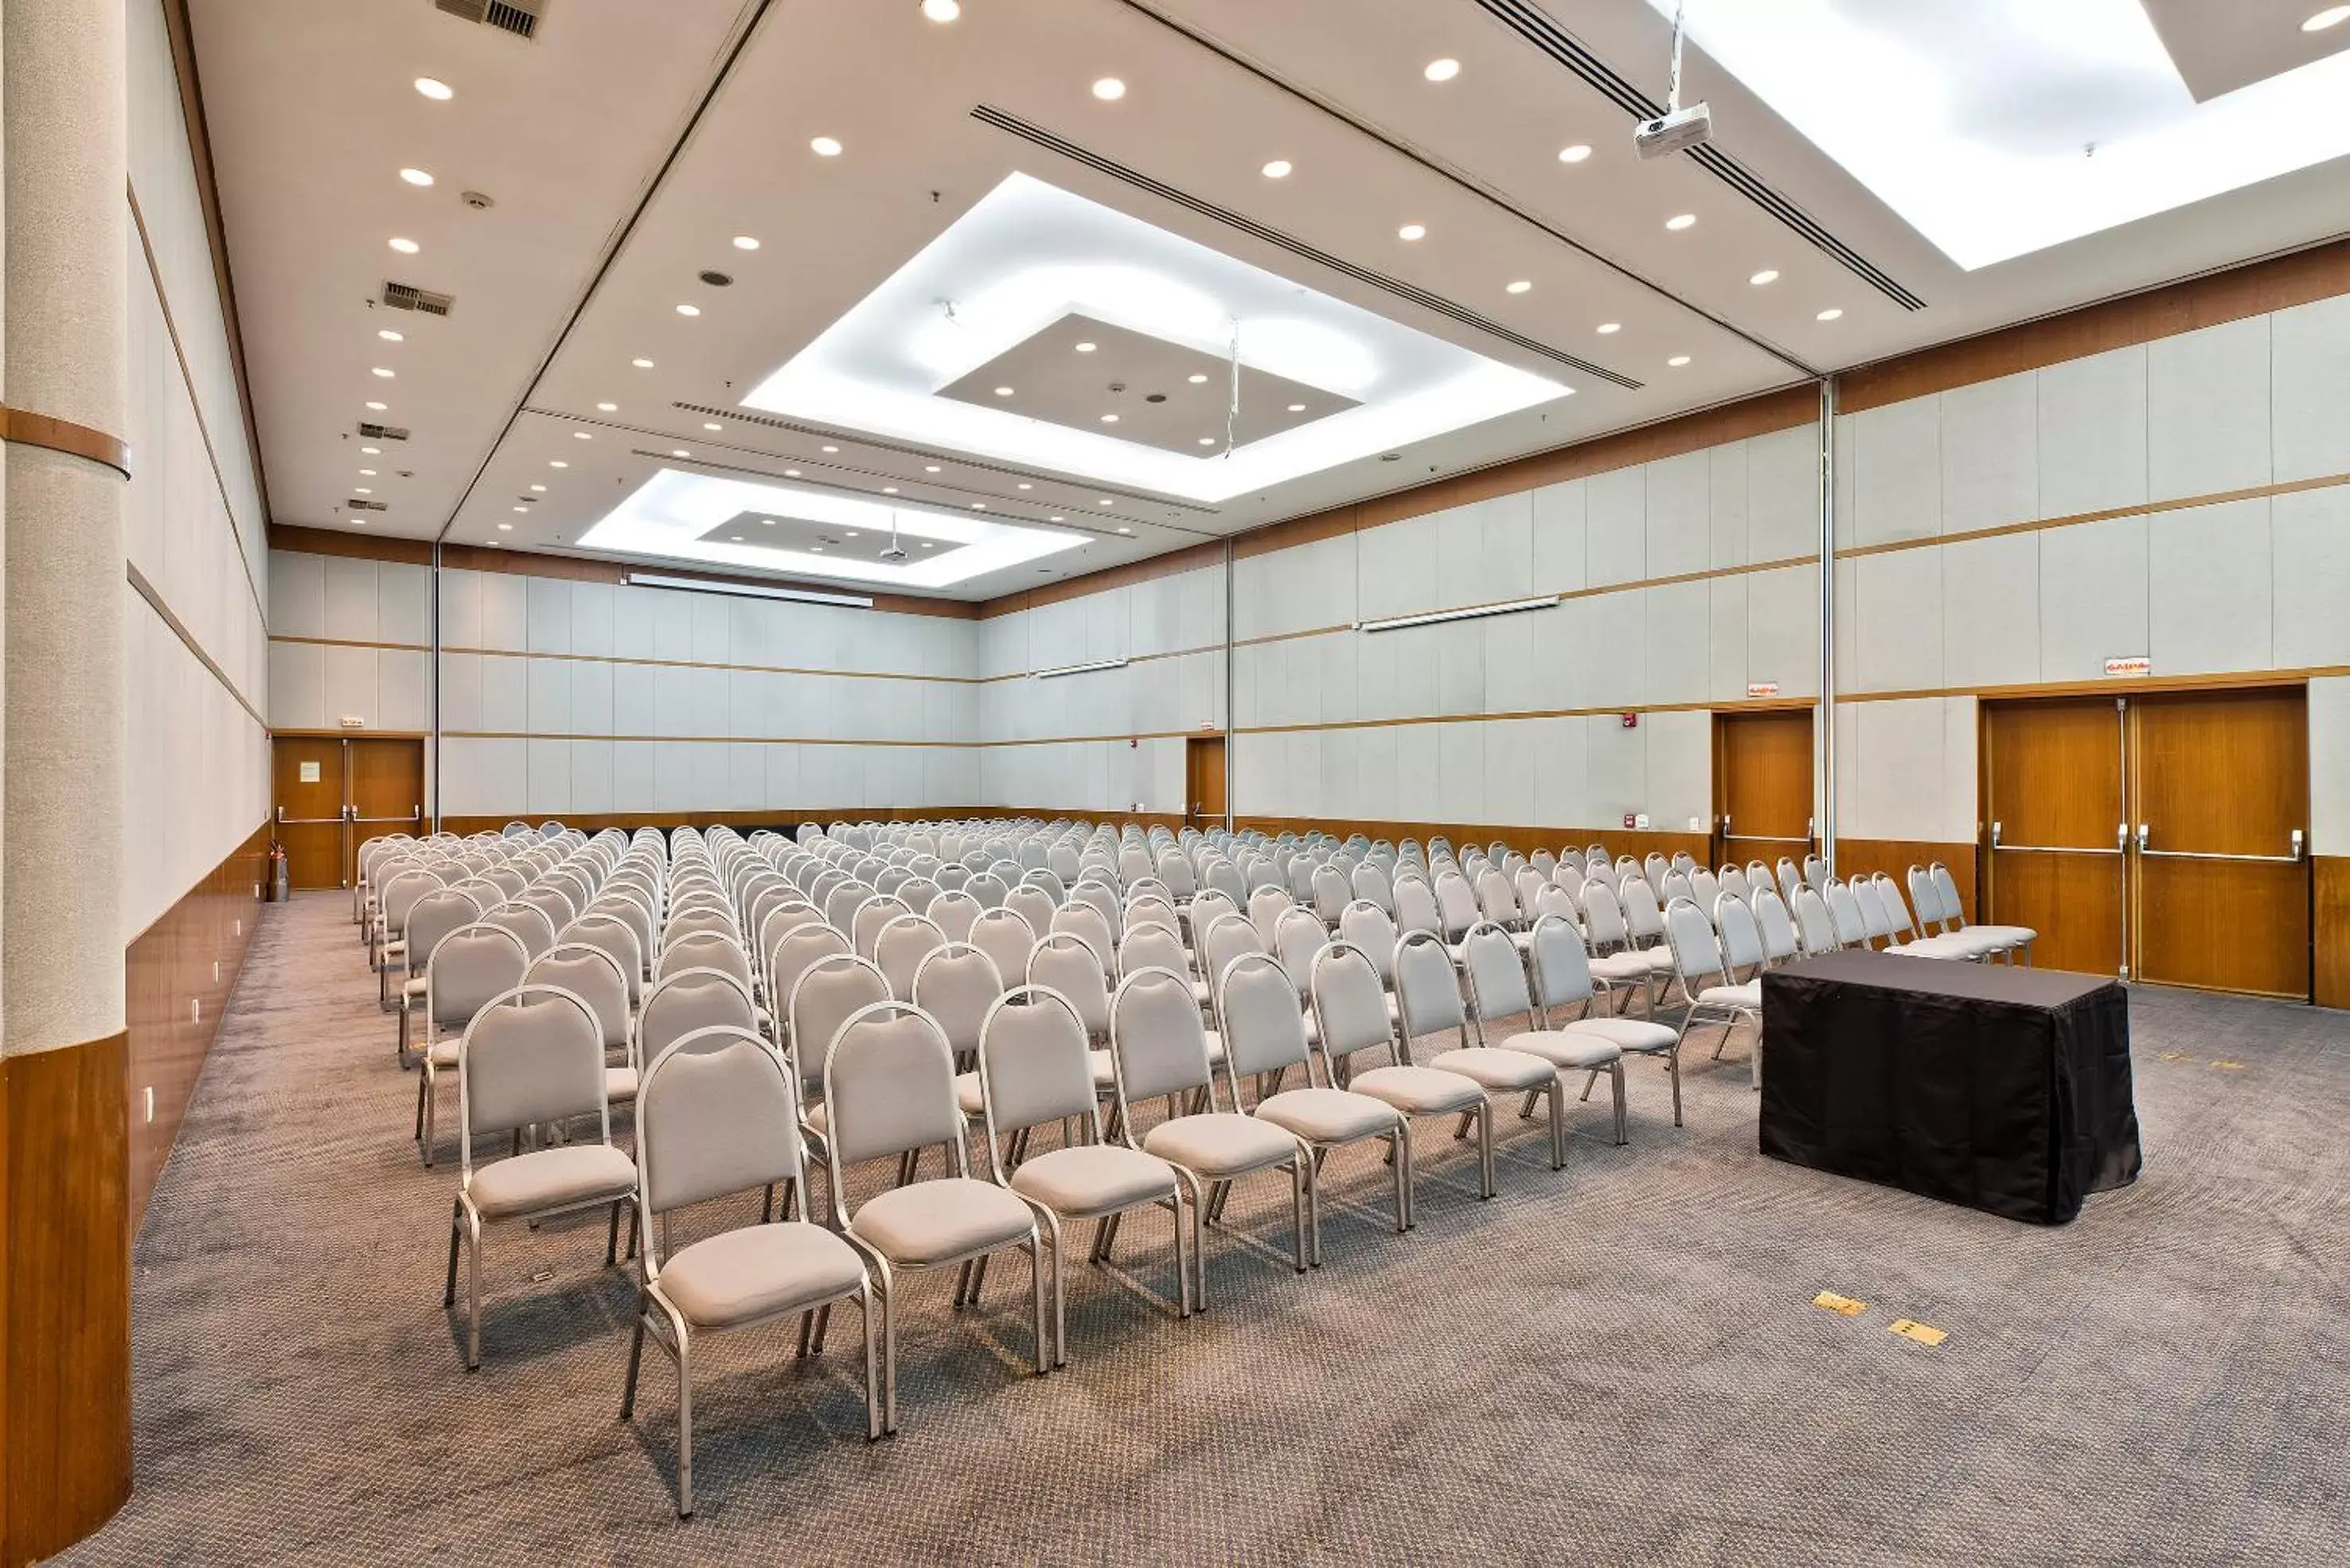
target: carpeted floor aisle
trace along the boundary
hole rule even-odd
[[[2146,1175],[2050,1231],[1763,1160],[1741,1041],[1719,1064],[1691,1051],[1686,1130],[1673,1130],[1662,1069],[1634,1064],[1631,1145],[1613,1147],[1600,1096],[1580,1111],[1568,1169],[1551,1174],[1534,1123],[1513,1127],[1497,1200],[1478,1204],[1464,1151],[1423,1127],[1419,1229],[1392,1234],[1376,1153],[1335,1155],[1326,1174],[1325,1268],[1300,1280],[1285,1265],[1286,1189],[1243,1188],[1210,1248],[1213,1310],[1187,1324],[1137,1293],[1173,1291],[1163,1220],[1128,1226],[1116,1274],[1071,1269],[1069,1370],[1029,1376],[1025,1264],[1000,1262],[979,1312],[951,1315],[946,1276],[917,1276],[904,1297],[899,1437],[864,1443],[855,1313],[843,1312],[827,1356],[795,1365],[786,1331],[704,1340],[697,1387],[697,1518],[673,1518],[675,1382],[650,1355],[637,1424],[618,1419],[631,1289],[625,1271],[601,1271],[602,1221],[494,1238],[482,1373],[468,1377],[440,1291],[454,1155],[425,1172],[408,1137],[414,1079],[398,1071],[345,899],[322,894],[269,912],[138,1245],[135,1291],[137,1491],[116,1522],[63,1560],[76,1564],[750,1562],[2341,1563],[2350,1509],[2350,1014],[2148,991],[2132,1003]],[[1949,1332],[1933,1349],[1887,1333],[1905,1315]],[[1823,1288],[1870,1303],[1849,1319],[1810,1304]]]

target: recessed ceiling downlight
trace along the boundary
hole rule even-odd
[[[922,16],[934,23],[949,23],[958,19],[962,12],[961,0],[921,0],[920,10]]]
[[[700,307],[689,303],[680,303],[675,307],[677,314],[690,317],[697,317],[702,314]]]
[[[1669,358],[1667,362],[1669,367],[1678,368],[1687,366],[1690,361],[1690,357],[1687,355],[1679,355]]]
[[[1694,225],[1697,220],[1695,214],[1684,213],[1668,219],[1665,225],[1669,230],[1678,232],[1686,230]]]
[[[1578,143],[1567,146],[1559,152],[1558,159],[1561,162],[1572,164],[1582,162],[1590,157],[1592,150],[1589,145]]]
[[[1262,172],[1265,178],[1279,180],[1287,177],[1293,171],[1293,165],[1289,161],[1276,159],[1263,165]]]
[[[1114,77],[1107,77],[1097,80],[1092,84],[1091,90],[1093,96],[1101,101],[1115,101],[1123,98],[1127,92],[1126,85],[1121,79]]]
[[[1765,269],[1757,272],[1750,276],[1750,284],[1756,286],[1763,286],[1776,281],[1780,275],[1776,269]]]
[[[446,101],[453,98],[453,89],[446,83],[430,77],[415,78],[413,85],[416,91],[426,98],[438,101]]]
[[[388,241],[390,247],[399,254],[414,254],[420,253],[421,247],[418,243],[410,238],[395,236]]]
[[[757,251],[760,247],[760,241],[754,237],[747,235],[738,235],[733,237],[733,244],[735,248],[745,251]]]
[[[631,360],[632,367],[641,369],[649,369],[654,368],[654,362],[649,358],[638,358]]]
[[[1844,313],[1840,307],[1828,307],[1817,313],[1815,319],[1822,322],[1831,322],[1840,318]]]
[[[1621,323],[1607,322],[1600,324],[1596,330],[1601,335],[1612,335],[1621,330]]]
[[[402,169],[399,171],[400,180],[411,185],[421,188],[432,186],[435,178],[429,172],[421,169],[411,167]]]
[[[1514,280],[1505,286],[1506,292],[1514,295],[1520,295],[1530,291],[1533,286],[1531,280]]]
[[[819,136],[811,140],[809,144],[812,151],[821,157],[830,158],[839,156],[844,151],[843,145],[837,139],[828,136]]]
[[[2301,24],[2301,30],[2306,33],[2315,33],[2329,29],[2350,18],[2350,5],[2336,5],[2316,12]]]
[[[1423,75],[1428,81],[1440,83],[1451,81],[1459,76],[1461,69],[1460,61],[1451,57],[1441,57],[1429,63],[1424,68]]]
[[[1427,231],[1424,225],[1417,223],[1402,225],[1398,232],[1399,238],[1407,242],[1415,242],[1424,237]]]

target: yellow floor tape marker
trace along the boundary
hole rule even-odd
[[[2215,1059],[2210,1064],[2212,1068],[2226,1071],[2241,1070],[2245,1064],[2239,1061],[2227,1059]]]
[[[1939,1345],[1948,1338],[1947,1332],[1906,1318],[1898,1320],[1891,1324],[1888,1332],[1928,1346]]]
[[[2176,1062],[2185,1059],[2185,1053],[2173,1051],[2159,1053],[2158,1059],[2165,1062]]]
[[[1839,1295],[1824,1290],[1813,1298],[1813,1304],[1828,1311],[1847,1316],[1857,1315],[1866,1311],[1866,1303]]]

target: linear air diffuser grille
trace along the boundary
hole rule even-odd
[[[411,438],[410,429],[363,421],[357,426],[358,433],[364,439],[405,441]]]
[[[436,8],[444,13],[496,28],[526,39],[534,37],[541,18],[542,5],[536,0],[435,0]]]
[[[389,307],[419,312],[444,317],[450,315],[453,305],[452,296],[430,291],[395,281],[386,281],[380,301]]]

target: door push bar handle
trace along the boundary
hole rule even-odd
[[[2002,834],[2002,824],[1998,821],[1994,821],[1990,824],[1990,844],[1995,848],[1999,846]]]
[[[2291,831],[2290,846],[2291,858],[2297,863],[2303,858],[2304,852],[2304,835],[2302,829],[2297,828]]]
[[[283,804],[277,804],[275,808],[275,820],[281,825],[285,822]]]
[[[2147,850],[2150,833],[2150,826],[2141,822],[2137,828],[2136,848],[2142,854]]]

